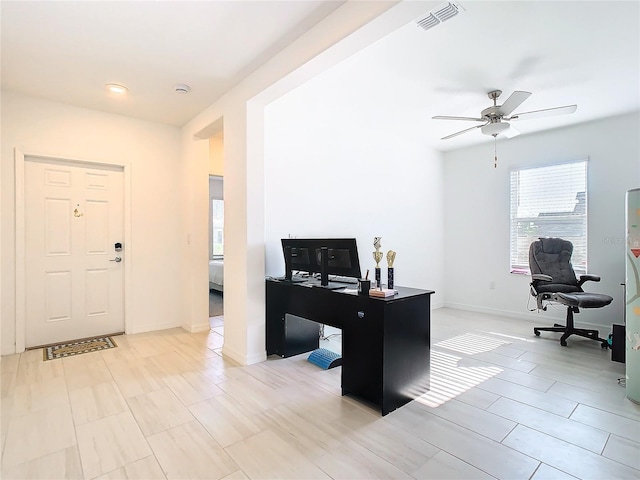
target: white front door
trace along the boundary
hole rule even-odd
[[[77,164],[25,157],[25,313],[26,321],[25,344],[30,347],[124,331],[124,250],[116,252],[116,243],[123,243],[123,170],[116,167],[85,167]]]

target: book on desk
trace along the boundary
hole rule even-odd
[[[373,297],[379,297],[384,298],[393,296],[399,293],[398,292],[398,291],[393,289],[379,288],[374,288],[369,290],[369,295]]]

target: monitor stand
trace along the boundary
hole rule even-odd
[[[303,277],[295,275],[291,275],[293,276],[289,279],[287,279],[286,276],[282,277],[275,277],[274,279],[282,282],[291,283],[303,283],[308,281],[312,278],[310,277]]]
[[[329,282],[325,285],[321,285],[323,283],[316,278],[313,279],[307,282],[310,286],[327,289],[330,290],[336,290],[346,288],[347,286],[348,285],[334,282]]]
[[[345,284],[336,283],[332,282],[330,282],[326,285],[319,284],[315,284],[312,286],[332,290],[336,290],[345,288],[348,286]]]

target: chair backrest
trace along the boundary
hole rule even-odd
[[[529,261],[531,273],[548,275],[553,278],[552,284],[559,284],[577,286],[578,282],[575,273],[571,264],[571,258],[573,247],[572,242],[559,238],[542,238],[531,243],[529,251]]]

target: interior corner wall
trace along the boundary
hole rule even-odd
[[[224,144],[223,133],[221,132],[209,139],[209,175],[223,176],[224,172],[224,167],[223,163],[224,157]]]
[[[265,182],[266,274],[281,277],[284,273],[284,263],[280,239],[290,237],[356,237],[362,273],[370,270],[369,279],[374,275],[373,242],[374,236],[382,236],[382,251],[396,250],[395,279],[397,285],[434,290],[433,307],[441,306],[444,298],[443,263],[443,175],[441,154],[425,146],[420,137],[413,137],[402,128],[402,122],[381,115],[380,104],[397,99],[397,91],[376,89],[375,97],[362,96],[362,84],[351,81],[350,69],[356,66],[348,59],[267,106],[265,110]],[[386,283],[386,258],[381,262],[383,283]]]
[[[346,2],[320,22],[255,71],[182,128],[183,183],[194,192],[184,195],[187,214],[187,235],[192,241],[184,250],[186,260],[184,285],[190,299],[184,327],[189,327],[208,311],[206,288],[207,270],[206,257],[208,235],[206,165],[203,186],[200,162],[207,162],[208,152],[203,149],[201,139],[210,137],[217,129],[218,124],[224,119],[224,152],[225,206],[225,254],[225,341],[222,354],[242,364],[250,364],[266,359],[264,310],[265,238],[264,195],[265,183],[263,149],[264,127],[264,108],[260,108],[320,72],[416,18],[438,2],[397,2],[392,1]]]
[[[638,171],[640,164],[640,112],[636,112],[612,118],[520,136],[497,142],[498,168],[493,168],[493,142],[444,153],[445,202],[445,270],[445,306],[534,319],[541,325],[552,324],[555,319],[564,319],[567,311],[559,307],[540,314],[530,314],[528,307],[535,308],[529,293],[530,276],[509,273],[510,209],[510,193],[509,172],[514,169],[588,158],[588,271],[602,276],[601,283],[588,282],[584,286],[585,290],[611,295],[615,299],[611,305],[602,309],[583,309],[575,321],[581,323],[589,323],[606,327],[600,334],[609,334],[611,323],[622,323],[624,303],[620,282],[624,282],[625,240],[625,191],[640,186]]]
[[[131,282],[126,293],[132,333],[179,326],[184,304],[181,281],[183,268],[179,253],[182,240],[183,224],[180,191],[175,185],[180,176],[180,130],[174,127],[70,106],[9,92],[2,92],[1,114],[2,228],[2,281],[1,304],[2,354],[15,353],[15,217],[14,148],[31,153],[71,159],[122,164],[130,166],[131,193],[130,204],[131,215],[130,226],[132,245],[124,245],[125,262],[130,262]]]

